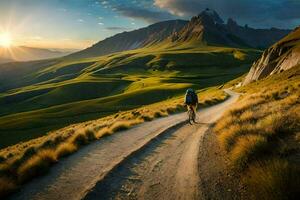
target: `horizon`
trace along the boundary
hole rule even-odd
[[[192,0],[187,1],[179,0],[144,0],[140,1],[128,0],[119,1],[115,0],[108,1],[102,0],[69,0],[63,1],[57,0],[40,2],[36,0],[28,0],[24,1],[16,0],[5,0],[0,2],[0,35],[3,46],[22,46],[47,49],[71,49],[77,50],[84,49],[104,39],[125,31],[130,31],[145,27],[154,23],[164,21],[178,19],[188,20],[207,8],[215,10],[225,21],[229,18],[233,18],[242,26],[246,24],[250,27],[257,28],[270,28],[274,27],[282,29],[293,29],[300,24],[300,14],[296,11],[300,6],[300,2],[288,0],[281,0],[274,2],[269,1],[262,3],[256,8],[251,7],[250,5],[259,5],[255,0],[252,4],[246,1],[238,1],[230,0],[225,7],[223,0],[218,0],[208,1],[204,0],[200,2]],[[266,18],[262,11],[269,11],[273,8],[273,12],[268,13]],[[255,9],[262,12],[260,13],[251,13]],[[284,3],[284,8],[279,7]],[[285,10],[275,10],[280,8]]]

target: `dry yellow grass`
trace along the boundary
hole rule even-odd
[[[55,151],[55,153],[57,156],[59,158],[69,155],[76,151],[77,151],[78,147],[72,143],[70,142],[67,142],[60,144]]]
[[[10,178],[4,177],[0,177],[0,193],[2,197],[5,197],[11,193],[15,190],[17,189],[17,185],[16,185],[15,181]]]
[[[109,128],[112,133],[124,130],[126,130],[135,125],[142,123],[143,121],[139,119],[134,119],[136,120],[128,120],[118,121],[113,124]]]
[[[251,110],[247,110],[241,114],[239,118],[240,121],[245,122],[250,122],[254,120],[255,119],[255,115],[253,111]]]
[[[245,136],[239,137],[236,143],[230,153],[230,157],[234,165],[239,168],[245,167],[249,161],[250,159],[254,159],[257,156],[261,156],[266,150],[267,144],[268,146],[267,140],[263,136],[257,135],[249,135]]]
[[[249,187],[253,189],[254,199],[295,199],[299,197],[300,173],[299,157],[300,153],[299,137],[300,131],[300,79],[286,71],[287,75],[274,75],[275,78],[270,77],[266,80],[258,81],[247,86],[239,88],[238,91],[246,92],[239,100],[235,107],[228,111],[224,115],[217,123],[214,129],[221,147],[227,152],[233,166],[243,174],[244,181]]]
[[[53,150],[42,150],[23,163],[21,165],[18,169],[17,172],[19,181],[23,183],[29,180],[34,177],[41,175],[45,173],[49,170],[50,165],[56,162],[57,162],[57,156]]]
[[[273,158],[273,159],[255,163],[251,166],[247,172],[247,176],[245,176],[244,181],[249,184],[255,199],[269,200],[270,199],[276,200],[291,199],[298,199],[300,194],[299,185],[300,187],[300,173],[299,166],[291,165],[287,160]]]

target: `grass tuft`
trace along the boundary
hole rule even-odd
[[[249,175],[244,180],[250,185],[254,195],[256,199],[261,199],[266,200],[270,199],[279,200],[298,199],[300,195],[300,189],[299,191],[300,181],[300,170],[299,166],[293,165],[287,161],[282,159],[277,159],[273,158],[273,159],[255,163],[255,164],[250,167],[247,173]]]
[[[17,189],[18,186],[16,185],[15,181],[9,178],[5,177],[0,177],[0,197],[4,198],[6,197]]]
[[[235,145],[230,154],[231,159],[236,168],[242,169],[243,168],[249,163],[250,159],[254,159],[261,156],[261,155],[265,153],[268,144],[266,138],[263,137],[258,135],[249,135],[245,136],[239,137]]]
[[[57,162],[57,156],[53,150],[42,150],[22,164],[17,171],[19,180],[22,184],[23,183],[31,179],[31,178],[45,174],[49,169],[51,164]]]
[[[55,153],[58,159],[59,158],[64,157],[69,155],[76,151],[77,151],[78,147],[77,149],[77,146],[72,143],[68,142],[64,143],[61,143],[63,144],[59,145],[55,151]]]

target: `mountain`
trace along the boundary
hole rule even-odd
[[[122,51],[135,49],[144,47],[149,45],[156,44],[164,40],[168,37],[173,33],[178,31],[189,22],[182,20],[169,20],[171,21],[166,21],[153,24],[147,27],[132,31],[128,32],[124,32],[113,36],[97,43],[91,47],[79,52],[73,54],[68,57],[71,58],[81,58],[99,56]]]
[[[268,49],[264,51],[264,52],[260,59],[255,62],[252,67],[245,79],[244,84],[248,84],[249,83],[263,78],[269,75],[279,73],[289,69],[300,64],[300,27],[298,27],[288,35],[276,43]]]
[[[84,50],[70,55],[66,58],[83,58],[94,57],[129,50],[140,48],[153,45],[167,45],[171,46],[178,45],[178,43],[188,43],[201,44],[213,46],[243,47],[252,48],[266,48],[286,35],[291,31],[273,28],[269,29],[258,29],[252,28],[247,25],[243,26],[238,25],[233,19],[228,19],[226,24],[216,11],[210,9],[206,9],[197,16],[193,17],[190,21],[178,20],[173,20],[156,23],[144,28],[128,32],[124,32],[111,37],[99,42],[92,46]]]
[[[268,29],[256,29],[248,27],[248,25],[240,26],[237,22],[230,18],[228,20],[226,24],[224,22],[217,12],[213,10],[207,9],[197,16],[193,17],[187,25],[183,27],[181,31],[174,33],[170,38],[172,43],[196,42],[201,44],[209,45],[222,46],[241,47],[262,48],[266,48],[286,35],[291,31],[289,30],[283,30],[274,28]]]
[[[1,48],[0,49],[0,63],[3,63],[15,61],[26,61],[39,60],[55,58],[65,56],[73,52],[71,51],[62,51],[45,49],[28,47],[24,46],[17,46],[19,47]]]

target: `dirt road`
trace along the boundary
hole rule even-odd
[[[51,172],[48,175],[35,180],[26,186],[18,193],[11,197],[14,199],[66,199],[70,200],[75,199],[123,199],[202,199],[206,197],[202,193],[199,174],[199,152],[204,137],[210,127],[222,114],[229,106],[237,100],[238,95],[230,91],[227,91],[231,96],[228,100],[213,107],[202,109],[198,114],[198,124],[192,126],[186,123],[186,113],[174,115],[142,124],[129,130],[117,133],[109,137],[104,138],[87,146],[75,154],[63,160],[52,168]]]

